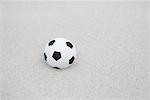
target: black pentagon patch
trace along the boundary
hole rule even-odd
[[[61,57],[61,53],[56,51],[55,50],[52,56],[56,61],[60,59]]]
[[[56,67],[52,67],[56,69],[61,69],[57,67]]]
[[[56,40],[53,40],[49,42],[48,46],[53,45],[55,41]]]
[[[72,64],[75,58],[74,56],[69,60],[69,64]]]
[[[47,57],[45,53],[44,52],[44,57],[45,61],[47,61]]]
[[[67,46],[71,48],[73,48],[73,46],[70,42],[66,42]]]

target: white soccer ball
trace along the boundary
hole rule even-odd
[[[72,44],[69,40],[62,38],[54,38],[56,39],[52,39],[46,46],[44,52],[44,58],[47,64],[54,68],[59,69],[63,69],[68,67],[75,61],[76,57],[76,49],[73,43]]]

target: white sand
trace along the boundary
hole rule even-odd
[[[147,81],[148,75],[148,3],[140,2],[130,3],[124,2],[120,3],[102,2],[85,2],[87,3],[81,2],[77,3],[71,2],[36,2],[24,2],[20,3],[2,2],[0,4],[0,44],[1,48],[0,50],[1,54],[0,61],[0,100],[102,100],[148,100],[148,85]],[[76,62],[72,67],[65,70],[59,70],[53,69],[46,65],[43,58],[43,51],[46,44],[49,40],[56,37],[63,37],[75,42],[78,53],[78,57]]]

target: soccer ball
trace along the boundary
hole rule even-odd
[[[76,49],[74,45],[69,40],[62,38],[54,38],[56,39],[52,39],[46,46],[44,52],[44,58],[47,64],[54,68],[59,69],[63,69],[68,67],[75,61],[76,57]]]

